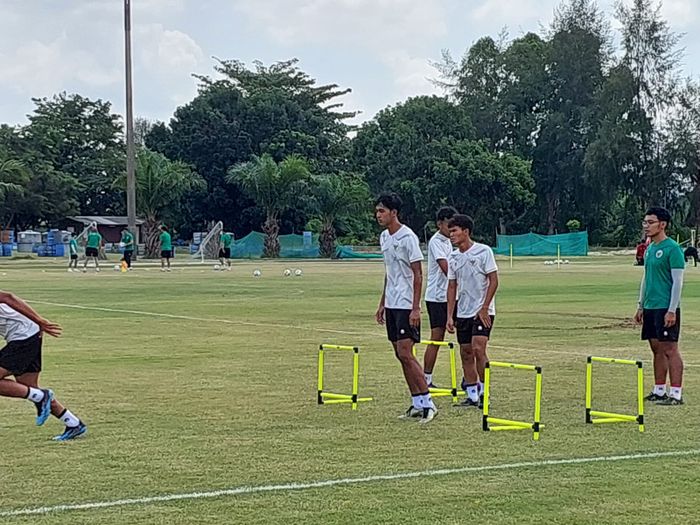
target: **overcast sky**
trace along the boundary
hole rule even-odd
[[[266,63],[297,57],[302,68],[321,82],[332,82],[354,90],[344,98],[347,109],[362,111],[359,121],[370,119],[379,109],[414,95],[438,92],[428,79],[436,74],[429,61],[439,60],[441,49],[448,49],[458,58],[480,36],[497,35],[505,26],[512,38],[549,24],[558,0],[133,0],[135,115],[167,121],[176,107],[193,99],[197,84],[191,73],[210,74],[214,57],[238,59],[250,64],[256,58]],[[111,101],[116,112],[123,113],[123,0],[0,0],[0,122],[13,124],[26,122],[26,115],[34,108],[30,97],[45,97],[64,90]],[[686,49],[684,74],[700,76],[700,0],[664,0],[663,13],[676,32],[686,33],[681,43]],[[601,8],[611,14],[612,0],[599,0]]]

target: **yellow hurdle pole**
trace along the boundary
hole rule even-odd
[[[611,364],[616,364],[633,365],[638,366],[639,361],[635,360],[631,360],[614,358],[609,358],[590,356],[589,359],[593,362],[597,362]]]
[[[618,419],[623,420],[629,422],[637,422],[639,418],[635,415],[631,415],[618,413],[606,412],[592,410],[590,413],[592,418],[613,419]]]
[[[490,385],[490,364],[488,361],[485,365],[484,378],[484,396],[482,418],[482,428],[485,432],[489,430],[488,413],[489,407]]]
[[[456,361],[454,344],[450,343],[449,347],[450,351],[450,357],[451,379],[451,394],[452,392],[453,403],[458,403],[457,388],[457,380]]]
[[[592,359],[593,359],[590,355],[587,359],[586,372],[586,379],[585,402],[585,419],[586,423],[592,423],[591,414],[590,415],[592,404]]]
[[[533,365],[527,365],[511,363],[502,362],[494,361],[490,361],[489,364],[492,367],[510,368],[514,369],[523,370],[536,371],[537,367]]]
[[[317,404],[323,404],[324,400],[322,395],[323,391],[323,380],[324,358],[324,349],[323,345],[319,345],[318,364],[318,377],[317,400]]]
[[[513,245],[511,242],[510,247],[510,267],[512,270],[513,266]]]
[[[359,381],[359,348],[355,346],[353,357],[353,378],[352,401],[352,410],[357,410],[358,397]]]
[[[542,381],[542,368],[537,366],[536,373],[535,400],[535,408],[533,430],[533,438],[535,441],[539,440],[540,427],[541,407]]]
[[[642,361],[638,361],[637,365],[638,385],[638,416],[639,432],[644,432],[644,404],[643,369],[643,365]]]

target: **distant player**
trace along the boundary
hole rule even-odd
[[[428,312],[431,330],[431,341],[443,341],[447,324],[447,314],[448,258],[453,250],[449,235],[448,221],[458,212],[453,207],[442,207],[437,211],[436,220],[438,230],[431,238],[428,244],[428,258],[427,285],[425,295],[425,300]],[[434,345],[428,345],[425,352],[424,361],[424,375],[429,387],[435,387],[432,383],[432,376],[438,353],[439,346]]]
[[[695,246],[690,246],[685,249],[684,254],[684,258],[687,263],[689,259],[693,259],[694,263],[694,267],[697,267],[700,260],[698,250]]]
[[[95,264],[95,272],[100,272],[99,263],[99,251],[102,245],[102,237],[98,230],[96,225],[92,224],[90,227],[88,232],[85,253],[85,259],[83,268],[83,272],[87,272],[87,266],[90,259],[93,259]]]
[[[231,270],[231,246],[233,239],[233,234],[222,231],[220,235],[219,242],[219,258],[222,269],[227,268],[225,269]]]
[[[462,360],[467,396],[461,405],[468,406],[481,407],[483,402],[483,382],[485,365],[488,360],[487,347],[495,317],[495,295],[499,284],[498,269],[492,249],[488,246],[473,241],[471,237],[474,230],[474,222],[470,216],[457,214],[449,222],[450,238],[456,249],[451,253],[449,263],[447,301],[448,305],[447,320],[447,329],[451,334],[456,330]]]
[[[73,271],[78,272],[78,245],[75,234],[76,233],[72,232],[71,237],[69,241],[69,254],[70,258],[69,262],[68,271],[73,272]]]
[[[380,196],[376,202],[375,214],[378,224],[386,229],[381,233],[380,242],[385,264],[385,277],[384,286],[376,316],[377,323],[386,326],[388,338],[402,367],[405,379],[412,397],[412,403],[402,418],[420,418],[421,423],[430,423],[438,413],[430,395],[421,365],[412,353],[413,345],[420,341],[421,296],[422,288],[422,271],[421,262],[423,258],[418,238],[412,230],[399,222],[398,216],[402,203],[398,195],[393,193]]]
[[[34,404],[37,410],[36,423],[41,427],[52,414],[66,426],[63,433],[53,438],[57,441],[65,441],[73,439],[88,432],[85,424],[56,400],[52,390],[39,388],[39,376],[41,371],[42,351],[42,337],[44,333],[54,337],[60,337],[62,330],[60,326],[43,318],[22,300],[10,293],[0,291],[0,337],[6,341],[6,346],[0,350],[0,395],[6,397],[26,399]],[[14,375],[14,381],[7,378]]]
[[[638,309],[634,317],[635,322],[642,325],[642,340],[648,340],[653,354],[655,385],[653,391],[645,399],[661,405],[683,405],[682,391],[683,371],[684,366],[678,345],[681,322],[680,302],[685,264],[684,254],[680,246],[666,235],[666,228],[670,221],[670,214],[665,208],[653,207],[647,211],[642,224],[646,234],[651,241],[645,253],[644,276],[641,283]],[[667,394],[666,385],[667,375],[670,380],[670,390]]]
[[[162,225],[160,227],[161,234],[160,235],[161,261],[161,271],[171,271],[171,265],[170,260],[172,257],[172,241],[171,236],[166,226]]]
[[[130,271],[132,267],[132,259],[135,247],[133,234],[126,228],[123,228],[121,235],[121,242],[123,245],[123,256],[122,260],[126,263],[128,270]]]

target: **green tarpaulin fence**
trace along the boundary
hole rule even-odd
[[[279,255],[283,258],[319,258],[319,246],[318,235],[308,236],[293,234],[279,236],[281,250]],[[235,240],[231,247],[231,258],[261,258],[264,250],[264,234],[259,232],[252,232],[242,238]],[[381,258],[381,255],[355,252],[350,246],[337,246],[336,257],[344,259],[366,259]]]
[[[495,253],[501,255],[510,255],[511,245],[515,256],[556,256],[559,248],[561,256],[586,256],[588,252],[588,233],[584,231],[554,235],[542,235],[531,233],[520,235],[498,235]]]

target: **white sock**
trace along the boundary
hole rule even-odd
[[[682,387],[675,387],[671,386],[670,389],[670,397],[675,398],[673,399],[681,400],[682,396]]]
[[[666,384],[661,384],[659,385],[655,385],[652,393],[658,396],[664,396],[666,393]]]
[[[59,418],[60,421],[64,423],[68,427],[75,427],[80,424],[80,420],[68,410],[66,409],[63,413]]]
[[[424,374],[426,382],[428,385],[428,386],[432,384],[432,373],[429,373],[425,372]]]
[[[40,402],[44,399],[45,393],[40,389],[31,387],[27,387],[29,388],[29,392],[27,396],[27,399],[32,402],[36,403]]]
[[[423,408],[422,401],[422,396],[416,395],[412,395],[412,404],[413,408],[419,409]]]
[[[483,382],[479,381],[477,381],[478,394],[481,395],[482,395],[484,390],[484,386]]]
[[[467,394],[470,400],[474,402],[478,402],[479,398],[478,386],[476,384],[472,385],[467,385]]]
[[[423,400],[423,408],[430,408],[435,409],[435,407],[434,403],[430,394],[429,393],[422,396]]]

